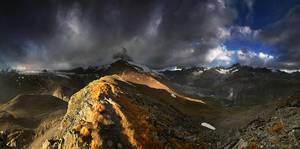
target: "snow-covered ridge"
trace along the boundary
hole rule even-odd
[[[225,69],[227,68],[219,68],[215,69],[218,73],[223,74],[232,74],[240,70],[237,70],[239,69],[232,67],[234,68]]]
[[[194,70],[193,75],[197,76],[203,74],[203,72],[206,70],[197,70],[199,71],[195,71]]]
[[[68,79],[69,79],[71,78],[67,75],[71,75],[75,73],[58,72],[54,71],[49,71],[45,72],[36,70],[37,71],[19,71],[18,73],[22,75],[39,75],[45,73],[50,74],[54,76],[60,77]]]
[[[133,66],[135,66],[142,69],[144,72],[152,72],[152,70],[146,66],[144,65],[138,64],[131,61],[126,61],[127,63]]]
[[[27,75],[31,75],[43,73],[42,72],[41,70],[18,70],[20,71],[16,71],[20,74]]]
[[[181,71],[184,69],[177,66],[171,66],[173,67],[169,67],[162,69],[158,70],[163,72],[164,71]]]
[[[238,71],[239,71],[239,69],[235,67],[226,68],[212,67],[202,68],[204,67],[196,67],[200,69],[196,69],[192,71],[193,75],[198,76],[209,70],[212,70],[218,72],[220,74],[224,74],[224,75],[228,74],[232,74]],[[181,68],[177,66],[172,66],[174,67],[169,67],[162,69],[158,70],[159,72],[172,71],[182,71],[192,69],[190,68]]]
[[[292,70],[288,69],[280,69],[280,71],[290,74],[298,72],[300,72],[300,69],[297,70],[297,69]]]
[[[142,69],[141,71],[146,72],[144,73],[149,73],[156,76],[161,76],[162,74],[155,70],[151,69],[148,67],[144,65],[138,64],[131,61],[126,61],[127,63],[135,67]]]

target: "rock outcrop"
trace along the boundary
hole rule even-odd
[[[288,149],[300,148],[300,108],[298,104],[300,100],[299,98],[291,97],[287,100],[283,101],[278,104],[276,109],[273,114],[268,117],[260,117],[251,121],[246,127],[239,129],[238,135],[229,136],[226,142],[222,148],[231,148],[235,149],[248,148],[290,148]]]

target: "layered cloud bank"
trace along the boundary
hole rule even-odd
[[[209,51],[209,52],[206,56],[206,62],[211,65],[220,66],[218,65],[228,66],[233,64],[234,63],[240,63],[245,65],[260,66],[269,66],[271,67],[273,62],[275,59],[276,58],[272,55],[267,54],[262,52],[258,52],[258,53],[244,49],[236,50],[238,51],[229,50],[224,46],[220,46]]]
[[[165,0],[161,1],[145,0],[130,0],[126,1],[110,0],[76,1],[60,2],[52,1],[8,2],[0,6],[0,32],[0,59],[1,63],[15,67],[34,69],[44,68],[53,69],[69,68],[78,66],[99,65],[111,62],[115,54],[120,52],[123,48],[127,48],[127,54],[135,61],[156,68],[162,68],[177,65],[181,66],[198,65],[228,65],[238,62],[243,64],[259,66],[277,66],[290,68],[298,67],[300,52],[300,46],[297,41],[300,30],[296,26],[299,22],[299,11],[297,7],[293,9],[282,19],[266,27],[253,29],[249,26],[235,23],[240,13],[236,7],[236,1],[222,0]],[[226,46],[226,42],[235,39],[259,42],[269,47],[269,51],[254,47],[241,47],[237,49],[232,49]],[[254,0],[244,0],[243,4],[251,10],[255,2]],[[297,31],[291,31],[292,27]]]

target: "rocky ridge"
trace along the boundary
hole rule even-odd
[[[118,75],[107,76],[92,82],[87,86],[72,96],[69,102],[68,110],[61,125],[61,135],[44,143],[44,148],[58,147],[63,148],[161,148],[165,147],[178,148],[197,148],[203,145],[204,139],[202,136],[207,130],[200,128],[195,128],[190,119],[179,109],[168,105],[163,102],[155,99],[150,99],[141,92],[132,92],[140,89],[136,84],[128,82]],[[144,96],[143,100],[139,100],[140,96]],[[148,87],[147,91],[154,90]],[[169,100],[175,100],[171,96]],[[180,126],[175,125],[181,122]],[[141,93],[136,95],[131,93]]]

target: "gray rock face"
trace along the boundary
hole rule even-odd
[[[296,101],[292,100],[279,106],[274,114],[270,117],[266,119],[259,118],[254,120],[250,123],[246,127],[239,130],[242,135],[235,137],[240,139],[233,145],[235,146],[230,145],[233,141],[234,138],[230,138],[225,144],[224,148],[232,148],[236,149],[245,148],[288,148],[292,149],[296,148],[300,148],[300,139],[299,135],[300,131],[300,107],[291,106]]]
[[[3,131],[1,131],[0,134],[0,148],[6,148],[9,146],[6,145],[8,141],[7,134]]]

